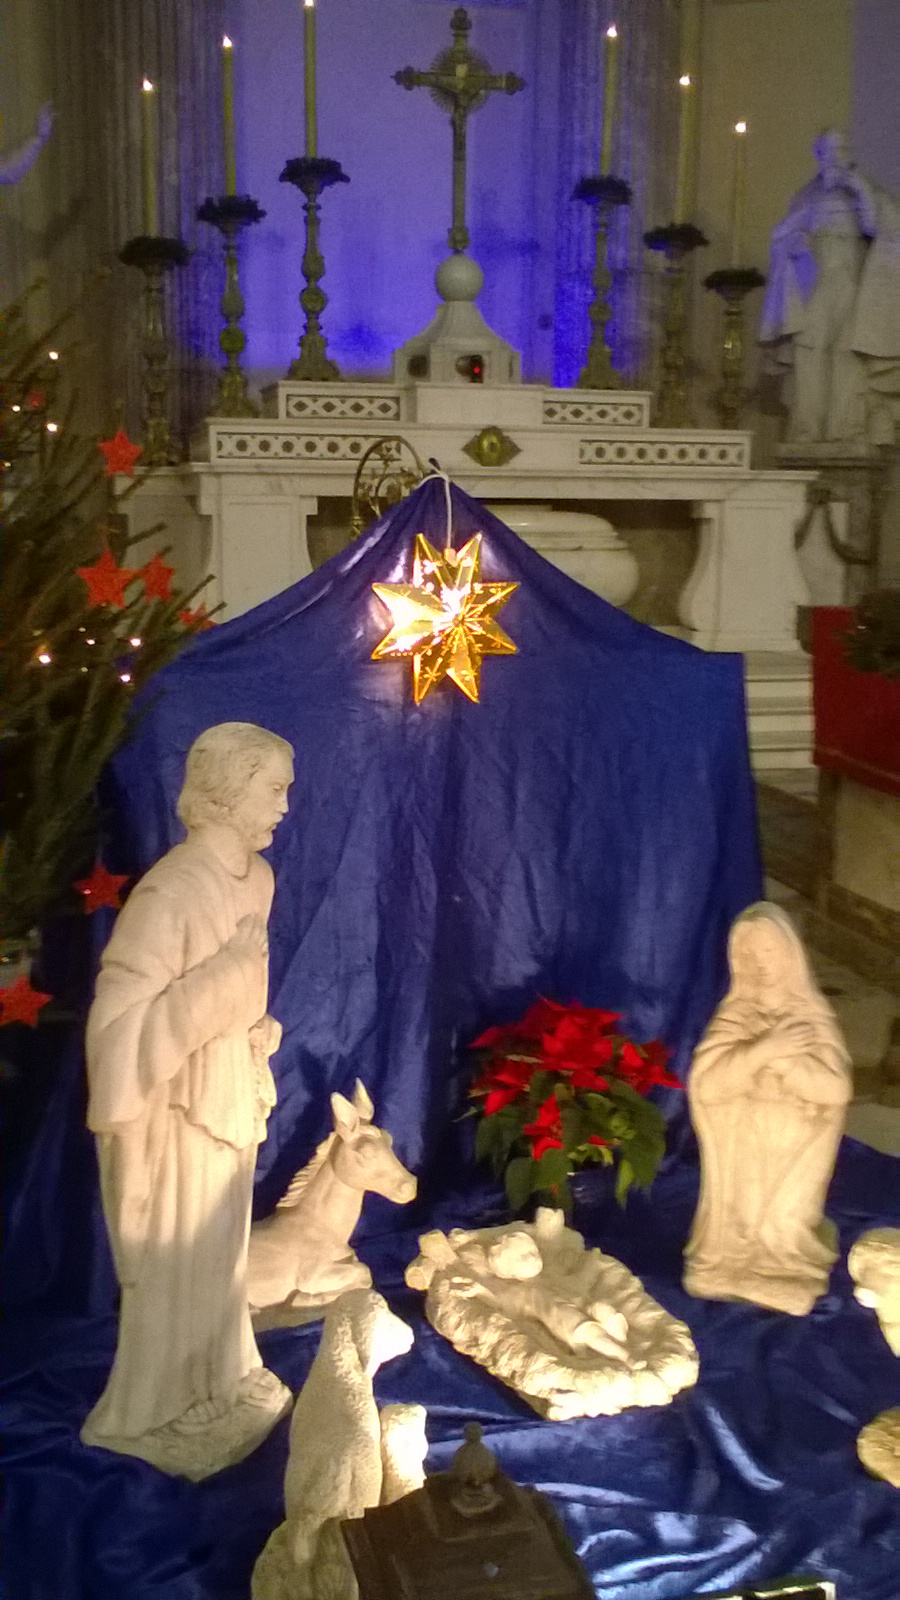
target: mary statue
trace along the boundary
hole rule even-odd
[[[758,336],[776,367],[793,371],[788,438],[791,443],[860,445],[866,441],[889,442],[892,437],[892,408],[900,391],[900,338],[898,249],[900,245],[900,207],[894,197],[877,187],[852,163],[844,135],[829,129],[814,141],[817,175],[792,198],[785,217],[773,228],[767,291]],[[886,421],[876,422],[879,405]]]
[[[714,1299],[743,1299],[797,1315],[805,1314],[825,1290],[835,1254],[821,1214],[851,1091],[849,1060],[833,1012],[811,976],[803,946],[788,917],[775,905],[762,901],[743,912],[732,927],[729,943],[731,985],[694,1055],[687,1086],[692,1118],[702,1154],[700,1199],[686,1253],[684,1284],[691,1294]]]

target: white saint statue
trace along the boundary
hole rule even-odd
[[[819,135],[813,147],[819,173],[792,198],[785,216],[772,231],[768,284],[758,337],[761,344],[770,347],[775,365],[793,370],[793,388],[787,438],[792,443],[863,445],[873,435],[876,442],[888,442],[892,436],[891,404],[900,394],[900,210],[896,199],[876,186],[852,164],[844,135],[831,129]],[[878,423],[872,415],[880,407],[889,420]]]
[[[268,1058],[280,1045],[281,1025],[267,1014],[268,964],[267,924],[274,888],[273,872],[258,852],[270,844],[293,778],[292,749],[284,740],[249,723],[226,723],[207,729],[191,746],[177,809],[188,835],[146,874],[128,898],[104,953],[87,1027],[88,1125],[97,1137],[102,1199],[121,1291],[118,1343],[109,1383],[82,1429],[83,1442],[143,1457],[165,1470],[198,1479],[250,1453],[291,1403],[289,1391],[262,1365],[249,1318],[246,1271],[254,1166],[276,1092]]]
[[[776,906],[762,901],[743,912],[732,927],[729,942],[731,985],[694,1054],[687,1086],[692,1120],[702,1154],[700,1199],[687,1249],[684,1286],[690,1293],[707,1298],[745,1300],[798,1315],[806,1314],[825,1289],[836,1254],[831,1225],[823,1222],[823,1207],[851,1092],[849,1061],[833,1012],[811,976],[804,948],[788,917]]]

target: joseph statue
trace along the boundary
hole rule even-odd
[[[259,1443],[290,1402],[290,1392],[263,1367],[251,1327],[246,1288],[246,1264],[255,1159],[276,1094],[267,1058],[279,1047],[281,1027],[267,1012],[268,965],[267,924],[274,889],[273,870],[257,852],[271,843],[293,776],[292,749],[284,740],[251,724],[225,723],[206,730],[191,746],[177,809],[188,835],[147,873],[127,899],[104,954],[87,1028],[88,1122],[97,1139],[103,1206],[122,1292],[118,1344],[109,1383],[82,1429],[83,1442],[137,1455],[168,1471],[199,1479],[243,1457]]]

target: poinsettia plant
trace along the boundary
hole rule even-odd
[[[569,1179],[573,1171],[592,1164],[616,1165],[616,1197],[622,1205],[632,1184],[645,1188],[652,1182],[665,1149],[665,1121],[659,1108],[645,1097],[653,1086],[683,1087],[667,1069],[669,1050],[659,1039],[640,1045],[620,1031],[621,1013],[574,1004],[563,1005],[541,997],[518,1022],[490,1027],[472,1043],[481,1058],[480,1072],[468,1090],[479,1118],[475,1156],[490,1160],[498,1177],[502,1172],[510,1205],[519,1211],[533,1193],[569,1211],[572,1201]]]

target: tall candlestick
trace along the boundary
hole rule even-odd
[[[689,196],[693,158],[695,89],[690,74],[684,73],[679,79],[679,117],[677,173],[674,221],[679,222],[688,221]]]
[[[612,24],[605,30],[604,63],[603,113],[600,165],[601,174],[609,173],[612,154],[612,144],[616,110],[618,77],[618,31],[616,25]]]
[[[744,246],[744,230],[746,187],[746,145],[747,125],[746,121],[740,120],[734,124],[734,150],[730,240],[731,254],[731,265],[736,266],[740,265]]]
[[[308,157],[315,157],[317,153],[316,84],[316,35],[315,0],[303,0],[304,31],[305,81],[305,152]]]
[[[159,219],[157,177],[157,148],[156,97],[154,84],[145,77],[142,83],[142,133],[144,233],[148,236],[157,236],[159,232]]]
[[[226,35],[222,41],[222,83],[223,129],[225,173],[225,192],[229,195],[237,194],[234,122],[234,92],[233,47],[231,39]]]

